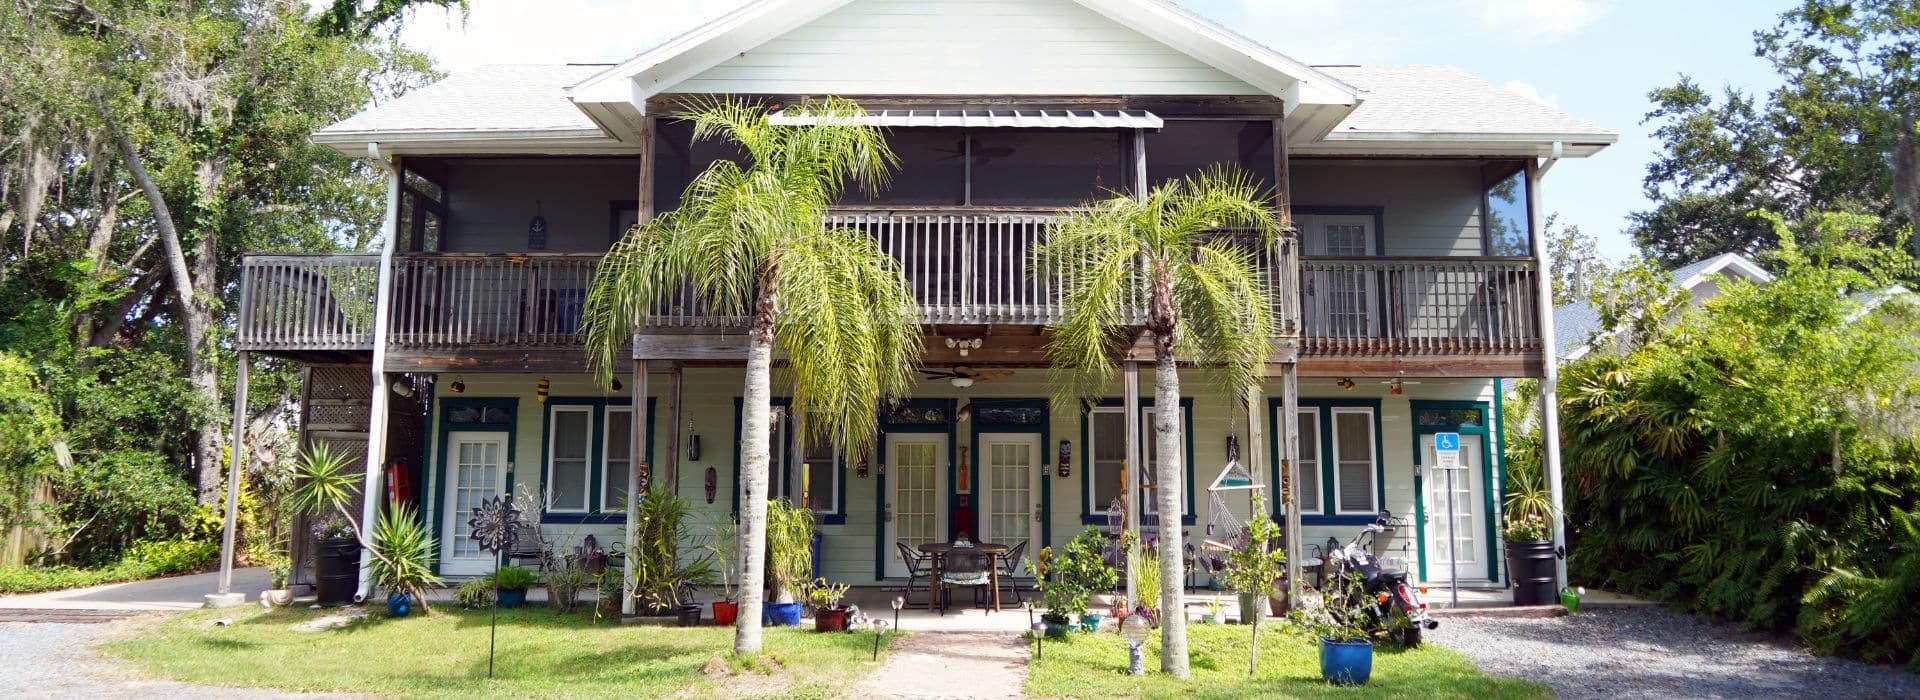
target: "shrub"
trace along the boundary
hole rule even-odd
[[[454,596],[455,604],[463,608],[472,609],[487,607],[494,602],[494,588],[490,579],[485,577],[465,581],[456,587]]]
[[[193,534],[197,506],[192,488],[164,453],[137,449],[123,449],[76,457],[73,470],[63,470],[56,480],[54,512],[58,536],[68,539],[63,547],[81,566],[110,564],[116,555],[138,540]]]
[[[1042,548],[1037,561],[1029,560],[1026,566],[1038,576],[1036,583],[1048,608],[1047,619],[1057,624],[1069,624],[1086,612],[1091,595],[1112,590],[1118,583],[1118,572],[1105,561],[1106,538],[1095,528],[1091,526],[1067,544],[1062,554],[1056,555],[1051,548]]]
[[[105,566],[85,568],[67,566],[49,567],[14,567],[0,568],[0,593],[27,593],[89,586],[205,570],[217,561],[220,548],[218,541],[175,539],[140,542],[129,548],[120,560]]]
[[[496,587],[503,590],[522,590],[533,587],[540,581],[535,572],[527,568],[513,565],[508,565],[500,568],[486,579]]]
[[[371,576],[378,584],[390,590],[410,594],[423,610],[431,612],[423,589],[426,585],[438,584],[441,579],[432,570],[436,557],[435,539],[410,505],[403,504],[382,513],[372,532],[372,544],[377,554],[371,561]]]

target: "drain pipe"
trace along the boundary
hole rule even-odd
[[[387,174],[387,203],[382,225],[383,242],[378,265],[374,321],[372,330],[371,389],[361,525],[364,530],[370,530],[379,515],[387,423],[387,380],[385,370],[391,305],[393,262],[396,244],[401,175],[395,164],[381,155],[377,142],[368,142],[367,158]],[[360,558],[359,579],[355,602],[363,602],[372,595],[371,566],[372,552],[363,548]]]
[[[1528,158],[1526,173],[1528,182],[1527,199],[1534,257],[1536,262],[1539,306],[1539,327],[1542,338],[1543,372],[1539,394],[1540,401],[1544,475],[1550,492],[1552,512],[1552,537],[1556,554],[1556,591],[1567,587],[1566,543],[1560,431],[1557,389],[1559,380],[1557,343],[1554,334],[1554,308],[1552,292],[1552,277],[1548,269],[1550,259],[1540,203],[1540,182],[1563,154],[1563,144],[1555,141],[1548,157],[1543,162]]]

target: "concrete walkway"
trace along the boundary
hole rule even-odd
[[[218,572],[205,573],[101,585],[92,587],[23,595],[0,596],[0,609],[151,611],[178,611],[203,607],[206,594],[217,592]],[[246,593],[248,602],[258,602],[260,593],[268,588],[271,582],[267,568],[257,567],[235,570],[232,591]]]
[[[1020,698],[1027,673],[1028,648],[1020,636],[1005,633],[937,632],[913,634],[900,639],[890,647],[888,662],[843,697],[849,698]]]

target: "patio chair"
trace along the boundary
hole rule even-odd
[[[1027,541],[1021,541],[1010,550],[998,557],[998,564],[1001,581],[1014,596],[1016,605],[1024,602],[1019,583],[1015,577],[1016,572],[1022,565],[1024,554],[1028,545]]]
[[[981,603],[980,593],[984,592],[991,593],[992,578],[995,559],[993,555],[977,551],[950,551],[944,558],[941,576],[941,611],[943,615],[950,603],[951,593],[954,588],[974,588],[976,605]]]
[[[510,565],[523,560],[534,560],[537,571],[544,573],[551,569],[552,559],[551,543],[542,536],[538,527],[534,525],[524,525],[517,530],[513,546],[508,550],[507,560]]]
[[[920,552],[902,542],[896,542],[896,547],[908,573],[906,591],[906,596],[910,598],[914,591],[914,581],[926,581],[930,578],[931,556]],[[927,581],[926,587],[931,588],[931,582]]]

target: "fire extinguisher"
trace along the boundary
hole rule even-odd
[[[386,469],[387,492],[389,505],[408,504],[412,503],[413,491],[411,480],[411,471],[405,461],[397,461],[389,464]]]

